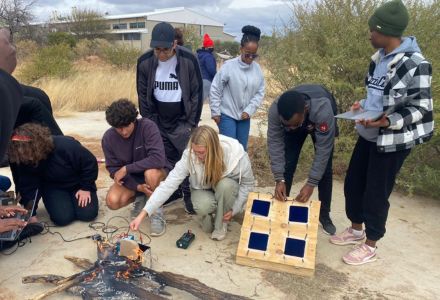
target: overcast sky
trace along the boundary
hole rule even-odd
[[[167,0],[155,1],[133,0],[38,0],[34,6],[33,13],[38,21],[48,21],[53,11],[57,11],[60,14],[65,15],[69,13],[72,7],[93,9],[98,11],[103,14],[107,12],[112,15],[119,14],[145,12],[151,11],[158,8],[185,7],[198,11],[221,22],[226,24],[224,30],[226,32],[231,33],[239,37],[241,36],[241,27],[249,24],[259,27],[263,33],[270,34],[274,26],[279,26],[288,20],[291,14],[289,6],[285,0],[189,0],[185,1]]]

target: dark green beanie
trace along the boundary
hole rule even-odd
[[[368,22],[370,29],[381,33],[388,36],[401,37],[408,24],[409,19],[409,15],[407,10],[405,6],[401,0],[392,0],[378,7],[370,18]]]

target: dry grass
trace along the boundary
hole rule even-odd
[[[82,61],[75,63],[75,70],[74,74],[65,79],[53,78],[45,78],[32,84],[44,90],[50,97],[56,116],[67,116],[73,112],[78,112],[103,110],[113,101],[120,98],[127,98],[137,103],[137,96],[135,78],[136,77],[135,70],[122,70],[97,62]],[[18,71],[18,78],[20,76]]]

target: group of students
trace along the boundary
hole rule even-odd
[[[127,99],[121,99],[112,103],[105,112],[110,127],[103,136],[102,143],[107,169],[114,181],[106,196],[106,204],[111,210],[134,204],[130,229],[137,230],[146,216],[151,217],[150,235],[161,236],[166,228],[161,206],[183,196],[186,211],[192,214],[214,241],[226,238],[228,224],[234,216],[243,211],[248,194],[254,187],[254,178],[247,149],[251,117],[260,106],[264,96],[264,77],[257,61],[260,30],[252,26],[244,26],[239,56],[226,62],[216,74],[208,72],[194,54],[176,43],[174,27],[167,23],[158,23],[152,31],[151,49],[139,58],[137,66],[137,88],[141,119],[134,104]],[[325,232],[331,235],[330,242],[337,245],[357,244],[342,258],[346,264],[359,265],[376,261],[376,242],[384,236],[390,196],[399,170],[413,147],[429,140],[433,133],[433,107],[431,93],[431,64],[423,57],[414,37],[402,37],[409,20],[407,9],[400,0],[392,0],[381,5],[369,19],[370,39],[377,52],[373,55],[365,82],[368,97],[353,104],[352,110],[362,109],[385,112],[378,120],[359,120],[355,125],[359,136],[350,161],[344,185],[347,215],[352,225],[338,235],[330,216],[334,143],[338,130],[334,116],[337,111],[335,97],[320,84],[299,85],[281,94],[269,108],[267,139],[271,168],[275,181],[275,199],[285,201],[289,195],[303,143],[310,134],[315,152],[308,179],[294,199],[301,202],[307,202],[317,186],[321,207],[319,220]],[[26,123],[13,130],[9,148],[9,159],[17,174],[16,188],[25,207],[31,191],[38,187],[54,224],[65,225],[76,219],[88,221],[96,217],[98,209],[96,193],[97,161],[91,153],[72,138],[53,134],[44,126]],[[208,126],[199,126],[204,96],[208,96],[207,85],[212,118],[218,126],[219,132]],[[214,44],[206,43],[199,53],[206,51]]]

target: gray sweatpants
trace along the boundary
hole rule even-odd
[[[215,229],[222,229],[223,215],[230,210],[231,210],[238,196],[239,184],[235,180],[228,178],[224,178],[219,181],[214,191],[210,190],[199,190],[191,189],[191,201],[192,199],[194,209],[197,214],[196,218],[205,232],[210,233]],[[215,214],[214,225],[212,214]]]

